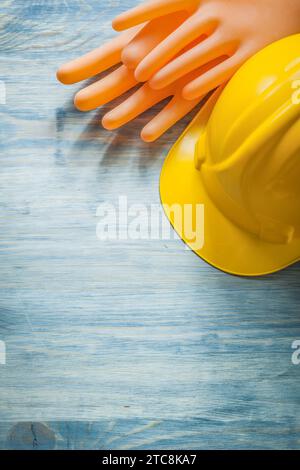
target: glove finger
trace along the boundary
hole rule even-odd
[[[132,120],[153,106],[167,97],[172,93],[169,89],[165,89],[158,92],[151,89],[148,84],[145,84],[122,103],[103,117],[102,123],[103,127],[110,130],[118,128]]]
[[[105,77],[80,91],[75,96],[74,103],[77,109],[84,111],[92,110],[109,102],[121,95],[135,86],[137,82],[132,71],[130,71],[123,65],[116,70]]]
[[[150,81],[151,88],[160,89],[179,79],[183,76],[202,66],[218,57],[229,55],[233,49],[233,45],[230,43],[224,43],[221,33],[216,32],[196,46],[179,56],[169,63],[154,75]]]
[[[208,93],[212,90],[216,88],[229,80],[240,67],[242,63],[246,61],[248,57],[242,54],[236,53],[231,57],[225,60],[218,65],[194,80],[188,84],[183,88],[183,96],[185,99],[192,100],[196,99],[197,97]]]
[[[188,18],[188,12],[175,12],[164,17],[153,20],[146,24],[142,29],[123,50],[122,55],[122,61],[128,68],[135,69],[146,56],[159,44]],[[164,25],[163,29],[161,26],[162,22]]]
[[[141,138],[146,142],[151,142],[157,140],[161,136],[169,129],[192,110],[201,100],[201,98],[191,101],[185,100],[180,96],[175,96],[159,114],[150,122],[145,126],[141,133]]]
[[[189,11],[195,8],[200,2],[196,0],[154,0],[142,4],[119,15],[113,21],[113,28],[118,31],[122,31],[131,27],[169,14],[178,11]]]
[[[59,81],[65,84],[73,84],[92,77],[100,73],[121,62],[121,54],[123,49],[133,38],[140,30],[141,26],[132,29],[116,37],[102,46],[92,51],[61,66],[57,73],[57,77]]]
[[[172,85],[174,97],[172,99],[168,104],[151,122],[146,125],[142,131],[141,136],[144,141],[150,142],[157,139],[177,122],[186,115],[199,104],[204,96],[200,96],[193,100],[185,100],[182,95],[182,89],[189,83],[220,63],[220,57],[208,63],[180,79]]]
[[[136,70],[135,75],[138,81],[147,81],[157,72],[165,66],[182,50],[191,43],[202,36],[211,34],[215,26],[215,20],[210,17],[200,17],[197,15],[189,18],[182,24],[153,50],[152,50],[138,66]],[[177,60],[176,64],[180,63],[181,54]],[[183,60],[181,64],[185,64]]]

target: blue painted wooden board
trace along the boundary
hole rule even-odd
[[[166,153],[191,117],[186,118],[156,144],[146,145],[138,139],[139,130],[155,112],[151,111],[118,132],[110,133],[100,128],[99,121],[104,110],[81,115],[72,108],[72,94],[79,86],[68,88],[56,83],[55,72],[58,65],[102,43],[111,36],[110,21],[119,12],[137,3],[133,0],[122,1],[84,0],[46,1],[3,0],[0,9],[0,79],[6,83],[6,104],[0,104],[1,211],[0,250],[0,340],[5,341],[7,350],[6,365],[0,365],[0,448],[195,448],[300,448],[300,367],[291,363],[291,343],[300,337],[300,265],[263,279],[242,279],[223,274],[201,261],[178,240],[101,242],[96,238],[97,208],[103,201],[117,202],[119,194],[127,195],[130,203],[159,203],[158,186],[159,173]]]

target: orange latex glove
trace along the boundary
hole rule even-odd
[[[204,97],[199,97],[193,100],[187,100],[182,97],[182,90],[186,84],[193,80],[207,71],[210,67],[214,67],[218,63],[220,63],[219,59],[216,60],[194,71],[164,88],[160,90],[153,90],[147,83],[142,86],[127,99],[103,117],[102,124],[106,129],[111,130],[118,128],[132,120],[145,111],[166,98],[172,97],[168,104],[145,126],[141,132],[141,138],[147,142],[151,142],[157,139],[178,121],[191,111]]]
[[[133,68],[150,52],[189,17],[189,12],[183,11],[166,15],[165,19],[166,23],[163,28],[159,27],[160,19],[151,21],[146,24],[142,24],[131,28],[127,31],[117,36],[102,46],[81,57],[61,66],[57,73],[57,77],[63,84],[72,84],[92,77],[106,70],[122,61],[122,52],[127,45],[131,44],[131,52],[135,55],[131,62],[129,58],[126,64],[129,68]]]
[[[120,31],[147,21],[160,20],[164,26],[166,15],[187,11],[189,16],[182,24],[156,47],[140,62],[135,71],[135,78],[139,81],[145,81],[150,80],[150,86],[154,89],[158,90],[163,88],[199,67],[221,56],[225,59],[216,66],[184,86],[182,93],[185,99],[194,100],[227,81],[248,58],[267,45],[283,37],[300,32],[300,0],[155,0],[145,3],[118,16],[113,22],[113,26],[116,30]],[[122,56],[124,62],[132,56],[133,45],[129,44],[124,50]],[[179,53],[195,39],[199,43],[184,53]]]
[[[158,28],[157,21],[150,22],[144,26],[133,28],[127,32],[122,34],[103,46],[94,50],[89,53],[62,66],[57,73],[57,77],[63,84],[71,84],[94,76],[119,63],[125,46],[130,43],[135,52],[132,60],[138,62],[189,16],[185,12],[167,15],[167,26],[163,28]],[[201,98],[190,101],[182,99],[182,89],[188,81],[193,79],[203,73],[204,69],[200,68],[185,77],[158,91],[152,90],[148,84],[144,85],[129,98],[116,108],[104,116],[102,122],[104,127],[108,129],[115,129],[128,122],[157,103],[168,97],[173,97],[168,104],[142,131],[141,135],[144,141],[153,141],[159,137],[174,124],[188,113],[200,102]],[[134,71],[123,65],[101,79],[79,91],[74,98],[75,105],[79,110],[88,111],[96,108],[111,101],[137,85],[138,83],[134,76]],[[216,64],[213,62],[205,66],[205,70]]]
[[[57,77],[60,82],[67,85],[76,83],[90,78],[99,74],[121,62],[121,54],[125,46],[136,36],[139,31],[143,29],[143,26],[137,26],[117,36],[110,41],[99,48],[95,49],[81,57],[75,59],[61,66],[57,72]],[[141,53],[145,53],[151,51],[151,47],[145,47]]]

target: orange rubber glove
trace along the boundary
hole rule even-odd
[[[225,59],[216,66],[184,86],[182,94],[185,99],[192,100],[204,95],[221,84],[229,80],[232,76],[248,58],[267,45],[283,37],[300,32],[300,0],[152,0],[128,11],[118,16],[113,22],[113,26],[116,30],[120,31],[147,21],[160,21],[164,26],[166,15],[179,13],[185,11],[189,16],[182,24],[147,55],[138,65],[135,72],[135,78],[139,81],[145,81],[150,80],[150,86],[154,89],[158,90],[163,88],[199,67],[221,56]],[[122,56],[124,61],[133,56],[134,40],[124,49]],[[199,43],[181,55],[181,51],[194,41]]]
[[[57,73],[58,80],[65,84],[72,84],[92,77],[106,70],[122,61],[122,52],[127,45],[131,44],[131,51],[135,57],[129,58],[126,64],[129,68],[133,68],[142,61],[144,57],[167,37],[173,31],[188,18],[189,13],[185,12],[177,12],[173,14],[166,15],[164,28],[159,27],[160,19],[152,21],[148,23],[133,27],[127,31],[117,36],[102,46],[81,57],[61,66]]]
[[[137,34],[144,26],[138,26],[140,27],[135,27],[117,36],[102,46],[88,53],[61,66],[57,72],[57,78],[61,83],[69,85],[91,78],[99,74],[121,62],[121,54],[124,48]],[[145,47],[145,49],[140,52],[145,53],[151,51],[151,47]]]
[[[194,71],[170,85],[160,90],[153,90],[148,83],[143,85],[127,99],[103,117],[102,122],[103,127],[109,130],[116,129],[134,119],[139,115],[156,104],[167,98],[172,97],[168,104],[145,126],[141,132],[141,138],[147,142],[151,142],[157,139],[199,104],[203,97],[199,97],[193,100],[187,100],[182,97],[182,91],[185,85],[207,71],[210,67],[214,67],[220,60],[216,60]]]
[[[129,44],[136,50],[132,60],[139,61],[187,18],[187,13],[179,13],[167,15],[168,20],[166,28],[158,28],[156,20],[138,28],[133,28],[93,51],[62,66],[57,73],[57,77],[63,84],[72,84],[96,75],[119,63],[125,46]],[[158,91],[152,90],[148,84],[144,85],[129,98],[116,108],[104,116],[102,122],[104,127],[108,129],[115,129],[128,122],[157,103],[168,97],[173,97],[165,108],[142,130],[141,137],[146,141],[154,141],[179,120],[192,110],[201,101],[201,97],[191,101],[182,99],[182,89],[188,81],[193,79],[203,73],[204,69],[200,68],[189,75]],[[82,111],[89,111],[107,103],[139,84],[134,76],[134,71],[123,65],[101,79],[79,91],[74,98],[75,106]],[[205,70],[214,66],[215,62],[205,65]]]

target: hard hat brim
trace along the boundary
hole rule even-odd
[[[167,156],[162,169],[160,180],[160,196],[166,214],[177,233],[194,252],[211,265],[227,273],[243,276],[261,276],[276,272],[300,260],[300,239],[295,239],[288,244],[267,243],[256,236],[243,230],[229,220],[214,204],[207,192],[201,176],[201,171],[197,171],[194,164],[194,158],[196,143],[203,128],[199,122],[198,115],[175,144]],[[170,208],[178,205],[182,208],[183,218],[185,213],[184,207],[190,206],[194,208],[198,205],[204,205],[204,242],[202,248],[195,248],[183,232],[184,221],[179,222],[175,220]]]

